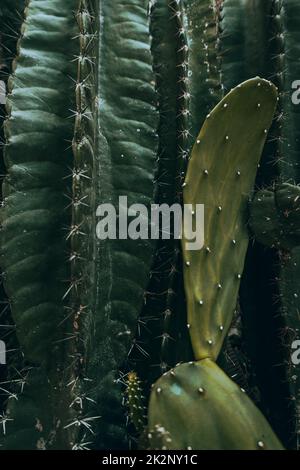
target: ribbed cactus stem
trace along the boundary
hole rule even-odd
[[[26,9],[21,38],[17,48],[18,54],[13,63],[13,73],[8,82],[7,118],[5,125],[5,162],[7,173],[3,186],[3,194],[6,202],[1,211],[2,230],[1,235],[2,265],[6,273],[5,289],[12,302],[12,313],[16,326],[17,337],[28,368],[25,384],[17,401],[9,401],[7,409],[11,419],[3,448],[38,448],[44,441],[46,448],[65,448],[69,446],[64,428],[68,421],[68,390],[66,386],[68,371],[64,371],[66,357],[65,352],[67,325],[59,327],[64,318],[63,302],[65,282],[69,277],[65,256],[67,249],[63,228],[70,224],[64,194],[66,188],[65,179],[72,157],[66,141],[72,139],[72,125],[68,111],[72,106],[71,86],[73,46],[71,39],[74,33],[73,0],[64,2],[32,0]],[[35,426],[37,418],[41,425]]]
[[[298,23],[300,19],[300,4],[294,0],[287,2],[276,0],[274,4],[273,17],[275,33],[274,40],[276,48],[274,56],[275,76],[279,90],[279,112],[277,120],[278,124],[277,159],[280,182],[295,184],[300,184],[300,173],[299,152],[300,148],[299,117],[298,105],[293,100],[293,82],[299,78],[300,68],[297,60],[298,50]],[[286,352],[286,358],[288,366],[286,371],[290,390],[290,406],[294,408],[293,413],[294,423],[294,440],[298,449],[300,445],[299,394],[300,377],[296,366],[291,359],[293,341],[299,338],[300,327],[299,322],[300,296],[298,281],[299,277],[300,249],[296,244],[287,253],[279,252],[281,266],[279,276],[280,299],[284,325],[281,334],[282,342]],[[285,334],[287,330],[289,334]]]
[[[220,40],[219,22],[220,18],[220,4],[214,0],[186,0],[188,50],[187,61],[189,81],[189,90],[191,97],[191,102],[190,113],[188,123],[189,123],[190,141],[194,142],[197,136],[198,132],[210,110],[219,102],[223,95],[223,88],[221,82]]]
[[[263,189],[257,192],[252,203],[251,210],[251,216],[250,225],[258,241],[265,245],[289,251],[300,245],[300,225],[299,221],[300,213],[300,187],[286,183],[273,185],[275,187]]]
[[[8,77],[11,70],[12,63],[16,55],[17,43],[21,34],[21,24],[23,19],[25,4],[24,0],[2,0],[0,8],[0,77],[1,82],[0,117],[0,183],[1,189],[0,194],[1,205],[5,204],[2,194],[2,184],[6,174],[6,170],[3,158],[3,153],[5,146],[5,142],[3,124],[6,114],[5,105],[5,94]],[[0,318],[1,324],[0,339],[5,342],[6,352],[6,356],[9,355],[9,359],[7,365],[1,367],[0,374],[0,381],[6,384],[5,390],[2,391],[1,398],[1,410],[3,401],[5,410],[5,404],[11,395],[19,391],[18,386],[14,387],[11,382],[22,368],[23,360],[22,356],[15,332],[15,325],[11,315],[11,301],[4,290],[5,272],[0,266],[0,277],[1,281],[0,292]]]
[[[158,99],[158,109],[160,113],[160,120],[158,129],[159,143],[155,184],[155,202],[160,205],[165,204],[171,206],[175,203],[180,204],[182,197],[182,187],[188,156],[188,127],[190,96],[188,90],[187,52],[185,17],[181,1],[167,0],[157,0],[150,11],[150,29],[152,37],[152,53]],[[175,364],[187,337],[181,338],[181,333],[185,326],[184,314],[183,287],[181,279],[181,265],[179,241],[173,239],[174,233],[171,225],[170,239],[166,240],[164,230],[160,227],[160,239],[157,243],[156,255],[152,268],[151,281],[145,294],[145,303],[136,339],[142,347],[131,359],[137,362],[138,369],[140,360],[143,356],[143,365],[139,371],[142,377],[150,384]],[[149,367],[145,367],[145,361]],[[148,354],[146,358],[144,351]]]
[[[98,128],[93,177],[93,197],[96,205],[110,203],[118,209],[120,196],[128,196],[128,206],[134,203],[144,203],[148,208],[153,199],[153,185],[157,147],[157,132],[158,122],[150,46],[148,2],[141,0],[119,0],[112,2],[100,2],[96,23],[100,26],[97,51],[97,89],[98,105],[97,116]],[[131,350],[144,295],[150,276],[154,243],[150,240],[109,240],[95,239],[93,250],[95,277],[93,283],[93,310],[87,314],[85,326],[86,357],[85,378],[85,392],[90,404],[88,414],[90,418],[102,416],[90,423],[94,434],[94,446],[98,448],[124,448],[128,441],[119,372],[124,365]],[[93,216],[95,221],[96,207]]]

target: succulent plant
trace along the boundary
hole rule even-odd
[[[133,243],[111,241],[98,243],[95,234],[97,205],[106,200],[114,203],[119,195],[126,194],[131,201],[149,203],[152,199],[157,125],[149,40],[147,10],[143,1],[133,1],[125,8],[121,4],[104,4],[100,12],[95,2],[70,0],[63,3],[56,1],[31,1],[25,12],[25,21],[8,87],[7,116],[5,124],[5,163],[7,175],[3,184],[2,232],[1,239],[2,268],[5,272],[5,289],[10,299],[19,348],[24,357],[16,371],[28,385],[17,401],[9,401],[5,412],[9,420],[4,446],[32,448],[77,448],[86,441],[85,434],[93,432],[95,445],[105,446],[105,439],[111,438],[109,445],[126,441],[125,417],[121,405],[121,388],[118,384],[119,370],[125,360],[131,343],[151,261],[151,242]],[[105,20],[99,38],[98,21],[101,15]],[[118,28],[125,20],[127,27]],[[109,423],[105,424],[109,411]]]
[[[200,250],[191,250],[188,238],[189,234],[184,234],[183,245],[183,253],[185,265],[184,276],[188,313],[188,326],[191,337],[195,359],[199,360],[209,357],[216,360],[221,349],[224,338],[231,324],[237,301],[237,296],[248,243],[248,232],[246,222],[246,211],[249,195],[252,189],[263,147],[275,110],[277,94],[274,86],[269,82],[258,79],[253,79],[239,85],[221,100],[213,111],[209,113],[193,148],[184,185],[184,204],[191,208],[191,217],[195,217],[198,204],[204,204],[204,218],[205,222],[204,237],[205,246]]]
[[[196,362],[180,364],[160,378],[153,389],[149,406],[149,436],[150,446],[156,448],[157,438],[155,434],[155,428],[164,429],[167,436],[163,441],[163,448],[170,450],[191,450],[195,449],[212,450],[283,450],[282,446],[263,416],[246,394],[244,390],[239,388],[209,357]]]
[[[243,390],[231,381],[215,362],[221,349],[223,341],[232,321],[249,237],[245,219],[249,193],[254,182],[258,164],[266,137],[275,111],[277,94],[274,86],[269,82],[254,78],[242,84],[226,95],[208,116],[193,148],[184,185],[184,203],[195,219],[198,204],[205,204],[205,248],[192,251],[189,246],[191,234],[184,230],[183,251],[185,264],[184,277],[188,310],[188,325],[196,361],[179,365],[162,376],[153,387],[149,407],[149,439],[151,447],[153,430],[163,428],[168,434],[168,441],[164,440],[164,449],[226,449],[279,449],[283,448],[269,425]],[[154,446],[157,439],[154,432]]]
[[[7,103],[1,107],[1,155],[0,264],[2,273],[0,338],[7,344],[7,366],[1,369],[1,449],[125,449],[136,446],[158,448],[282,448],[275,432],[286,446],[296,448],[295,431],[299,432],[298,374],[290,360],[291,341],[298,338],[298,210],[299,174],[297,108],[290,100],[291,80],[297,80],[297,34],[299,7],[296,0],[150,0],[2,0],[0,7],[0,76],[7,88]],[[188,253],[171,231],[171,238],[129,240],[122,236],[122,227],[118,227],[116,239],[98,237],[98,222],[106,203],[119,208],[115,219],[121,221],[127,205],[206,203],[205,249]],[[210,427],[209,441],[203,442],[202,423],[193,420],[193,443],[183,442],[174,429],[169,410],[175,405],[174,422],[186,429],[185,414],[190,401]],[[214,408],[219,405],[234,422],[230,407],[222,403],[231,392],[251,429],[247,436],[241,419],[229,426]],[[183,397],[170,400],[155,392],[173,382],[172,369],[179,373]],[[202,380],[207,380],[212,401],[196,405],[202,394],[190,395]],[[279,88],[278,111],[263,151],[264,143],[272,120],[276,90],[269,80]],[[239,389],[243,383],[255,404]],[[269,328],[266,343],[256,344]],[[185,380],[185,373],[192,366],[196,372]],[[214,433],[219,421],[223,435]],[[257,166],[262,152],[261,160],[254,193]],[[261,409],[272,429],[255,405]]]

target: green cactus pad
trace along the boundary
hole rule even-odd
[[[193,362],[179,365],[157,381],[152,390],[149,408],[149,428],[148,437],[151,444],[152,434],[154,438],[154,447],[157,440],[157,431],[164,430],[163,435],[167,437],[162,440],[164,448],[172,450],[186,449],[193,450],[283,450],[282,445],[261,413],[255,406],[243,390],[227,377],[225,373],[209,358],[198,362]]]
[[[235,307],[249,238],[246,226],[246,211],[249,195],[254,183],[258,165],[268,130],[271,124],[276,104],[277,94],[274,85],[259,78],[254,78],[238,86],[225,97],[207,117],[193,149],[184,186],[184,203],[193,205],[205,204],[205,245],[201,250],[189,251],[186,244],[187,240],[183,238],[184,266],[184,278],[188,307],[188,324],[196,360],[208,357],[216,359],[222,346],[223,340],[230,325]]]

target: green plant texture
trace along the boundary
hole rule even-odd
[[[203,449],[296,449],[299,445],[299,372],[292,358],[295,341],[299,339],[299,204],[299,107],[294,99],[298,81],[300,3],[294,0],[0,0],[0,77],[2,94],[0,108],[0,339],[6,347],[6,365],[0,365],[0,448],[4,450]],[[160,230],[158,240],[145,237],[130,239],[123,235],[131,219],[117,229],[114,237],[100,237],[99,222],[108,203],[116,208],[115,223],[123,221],[129,206],[150,208],[154,205],[189,205],[191,221],[197,214],[197,204],[204,204],[204,246],[197,250],[187,249],[189,234],[183,230],[183,240],[174,237],[175,229]]]

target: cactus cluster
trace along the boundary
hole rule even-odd
[[[1,106],[1,207],[0,211],[1,321],[0,334],[7,347],[7,366],[0,366],[1,449],[74,449],[271,449],[296,448],[299,443],[299,372],[291,360],[292,341],[299,338],[299,170],[298,107],[291,101],[292,82],[298,79],[297,29],[300,19],[299,0],[23,0],[2,0],[0,7],[0,78],[7,86],[6,106]],[[198,204],[204,204],[204,248],[195,251],[187,249],[188,235],[184,230],[182,241],[161,232],[159,239],[125,239],[119,223],[116,239],[97,237],[98,207],[108,203],[119,209],[118,222],[127,209],[118,202],[126,195],[128,205],[189,204],[192,220]]]
[[[196,215],[197,205],[203,203],[205,208],[205,245],[203,249],[195,252],[188,249],[190,234],[184,233],[183,243],[184,275],[188,315],[188,327],[196,361],[178,365],[157,381],[151,394],[149,409],[149,439],[151,444],[153,429],[159,425],[169,432],[170,438],[169,443],[163,443],[166,449],[282,449],[281,445],[268,424],[243,390],[231,381],[215,362],[232,321],[249,238],[245,218],[249,192],[252,188],[263,147],[275,110],[277,94],[274,85],[260,79],[253,79],[242,84],[226,95],[207,117],[193,148],[184,185],[184,203],[190,208],[192,217]],[[201,422],[203,431],[199,426]]]

